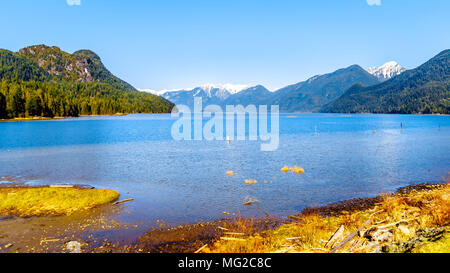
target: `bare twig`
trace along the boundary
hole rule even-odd
[[[207,247],[207,244],[206,244],[200,248],[193,253],[200,253],[203,249]]]

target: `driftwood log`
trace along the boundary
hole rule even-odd
[[[325,243],[325,247],[331,248],[340,240],[344,237],[344,229],[345,231],[344,225],[341,225],[330,238],[326,244]]]
[[[371,223],[372,219],[367,219],[359,229],[351,234],[342,241],[337,245],[329,251],[329,253],[333,253],[335,252],[345,245],[350,241],[357,235],[368,225]]]

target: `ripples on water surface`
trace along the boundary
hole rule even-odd
[[[245,216],[270,214],[284,216],[298,211],[309,205],[318,205],[351,198],[371,196],[413,183],[438,182],[450,171],[450,116],[381,115],[304,114],[280,114],[280,147],[274,152],[260,152],[260,143],[253,141],[234,141],[229,144],[224,141],[173,141],[170,135],[171,126],[175,120],[168,115],[134,115],[119,117],[80,118],[64,120],[0,123],[0,177],[14,177],[32,184],[78,183],[119,190],[123,198],[135,198],[135,202],[126,204],[131,213],[123,219],[152,221],[159,219],[174,223],[183,223],[220,218],[223,211],[239,211]],[[285,174],[279,170],[285,165],[303,167],[306,171],[303,175]],[[251,206],[241,206],[245,197],[252,197],[262,201]],[[244,179],[257,179],[258,185],[245,185]],[[230,169],[237,174],[230,177],[224,173]],[[318,136],[314,136],[315,125],[318,129]],[[373,124],[377,134],[372,133]],[[399,128],[403,121],[403,131]]]

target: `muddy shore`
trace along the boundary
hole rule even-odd
[[[179,226],[169,226],[162,224],[158,227],[141,227],[137,224],[124,224],[117,221],[111,216],[126,212],[126,204],[101,206],[88,212],[84,212],[69,216],[53,216],[21,218],[15,217],[0,217],[0,252],[70,252],[67,246],[69,242],[80,242],[82,252],[119,253],[139,252],[156,253],[167,253],[194,252],[204,246],[217,240],[229,230],[235,230],[236,226],[246,222],[252,225],[252,232],[258,232],[269,229],[273,229],[287,222],[294,221],[297,216],[304,214],[318,214],[322,216],[335,216],[347,212],[366,210],[372,208],[383,199],[383,195],[370,198],[359,198],[342,201],[318,207],[308,207],[298,214],[285,218],[266,217],[254,219],[244,219],[237,217],[232,218],[225,215],[219,220]],[[431,189],[433,184],[418,184],[400,188],[394,194],[407,194],[413,190],[418,191]],[[134,234],[133,238],[129,238],[130,234]]]

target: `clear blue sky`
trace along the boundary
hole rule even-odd
[[[165,89],[192,87],[205,83],[261,84],[273,89],[304,80],[313,75],[327,73],[356,63],[365,68],[393,60],[408,68],[416,67],[444,49],[450,48],[450,0],[382,0],[380,5],[369,5],[366,0],[311,0],[307,1],[295,0],[208,0],[141,0],[2,0],[0,22],[2,29],[0,36],[0,48],[16,51],[25,46],[36,44],[55,45],[70,53],[80,49],[90,49],[99,54],[107,68],[115,74],[138,88]],[[72,2],[81,1],[80,5],[68,5],[67,1]]]

